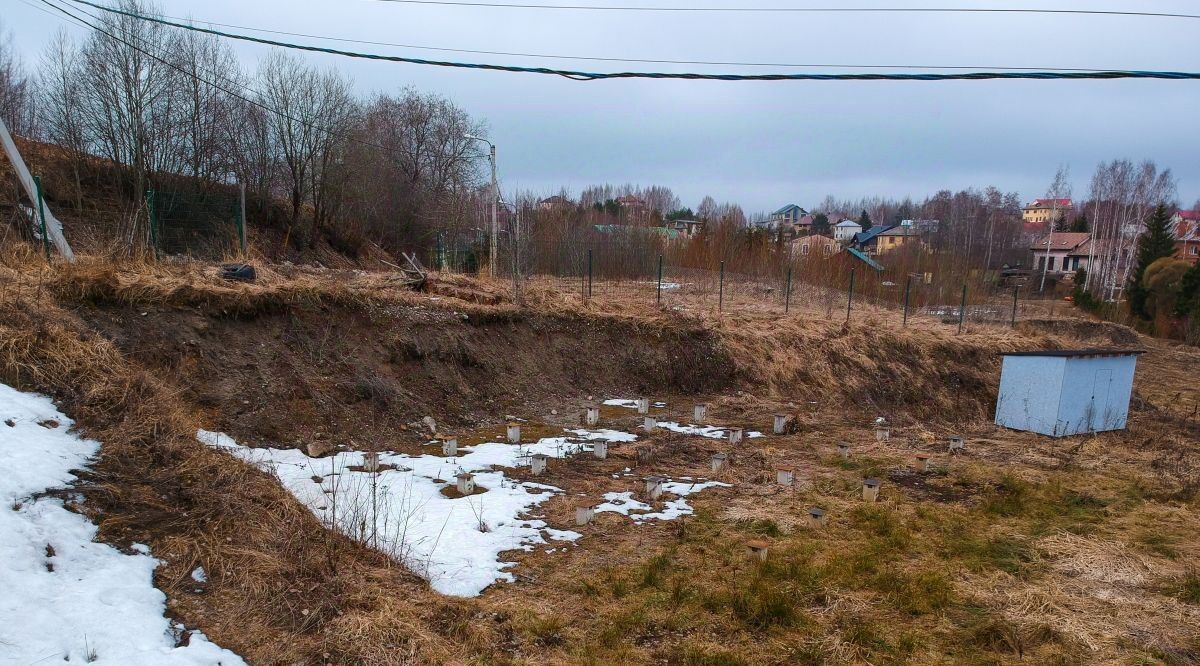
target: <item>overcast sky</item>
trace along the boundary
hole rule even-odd
[[[813,207],[827,194],[843,197],[878,195],[921,198],[938,190],[993,185],[1028,199],[1043,195],[1059,164],[1070,165],[1077,197],[1083,196],[1097,162],[1114,158],[1151,159],[1175,171],[1185,206],[1200,198],[1200,81],[767,82],[607,81],[577,82],[557,77],[458,70],[307,55],[308,61],[341,69],[365,92],[411,86],[447,96],[489,124],[506,190],[527,189],[546,194],[606,182],[668,185],[692,208],[706,195],[742,204],[750,214],[792,202]],[[1067,15],[642,13],[422,6],[367,0],[158,0],[164,14],[251,27],[411,45],[530,53],[655,59],[863,65],[945,65],[1095,68],[1200,71],[1200,20]],[[630,70],[741,72],[803,71],[797,69],[681,66],[471,55],[342,43],[342,48],[421,57],[605,71]],[[5,24],[27,64],[34,65],[47,38],[64,23],[15,0],[0,0]],[[860,0],[855,6],[947,6],[1079,8],[1079,2],[1031,0]],[[829,6],[828,1],[721,0],[579,0],[583,3],[673,6]],[[1089,9],[1200,13],[1196,0],[1096,0]],[[251,69],[267,48],[233,42],[237,55]]]

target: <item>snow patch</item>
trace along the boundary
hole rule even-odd
[[[489,442],[462,448],[454,459],[431,455],[412,455],[387,452],[379,453],[380,470],[376,475],[349,469],[362,463],[362,453],[346,452],[323,458],[312,458],[297,449],[245,448],[226,435],[200,430],[196,436],[204,443],[224,450],[269,472],[327,525],[382,551],[428,580],[436,591],[450,595],[475,597],[494,582],[515,580],[509,570],[515,563],[501,560],[502,552],[516,550],[530,551],[551,541],[572,542],[583,536],[577,532],[550,528],[545,521],[529,516],[530,511],[563,490],[550,485],[512,480],[497,468],[528,466],[534,453],[563,458],[590,450],[592,441],[633,442],[637,436],[619,431],[572,429],[565,436],[543,438],[532,444]],[[454,487],[454,477],[461,472],[473,473],[478,493],[465,497],[449,496],[441,491]]]
[[[676,499],[664,501],[664,508],[660,511],[654,511],[652,506],[634,498],[633,492],[611,492],[604,495],[605,502],[595,508],[596,513],[613,512],[627,516],[637,523],[649,520],[671,520],[694,513],[694,510],[685,498],[690,495],[712,487],[731,487],[730,484],[715,481],[699,482],[668,481],[663,483],[662,489],[665,494],[675,495]]]
[[[607,399],[602,402],[603,405],[610,406],[616,406],[636,409],[638,405],[638,399]],[[651,406],[658,408],[662,408],[667,406],[666,402],[659,401],[651,403]]]
[[[35,495],[70,484],[77,478],[70,471],[85,467],[99,449],[99,443],[70,434],[72,421],[56,409],[48,397],[20,392],[0,383],[0,420],[11,420],[12,426],[0,429],[0,565],[0,664],[88,663],[112,666],[245,666],[239,656],[212,643],[200,632],[192,633],[188,645],[177,647],[171,622],[164,616],[166,596],[153,586],[153,572],[159,563],[144,544],[134,544],[132,556],[95,540],[97,528],[83,516],[65,509],[62,500]]]
[[[719,439],[725,438],[728,433],[728,429],[720,426],[705,426],[690,424],[685,425],[675,422],[658,422],[657,426],[664,429],[682,434],[697,435],[708,438]],[[756,431],[750,431],[745,433],[746,438],[756,438],[765,436],[762,432]]]

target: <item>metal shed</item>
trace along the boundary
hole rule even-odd
[[[1137,357],[1143,350],[1110,349],[1014,352],[1004,354],[995,421],[1000,426],[1058,437],[1095,432],[1125,429]]]

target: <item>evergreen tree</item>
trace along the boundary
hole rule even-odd
[[[665,219],[672,221],[684,219],[690,220],[696,217],[694,212],[689,208],[679,208],[668,213],[665,217]]]
[[[1147,268],[1158,259],[1172,256],[1175,251],[1175,241],[1170,230],[1170,213],[1165,205],[1159,204],[1145,224],[1145,230],[1138,240],[1137,261],[1127,289],[1130,312],[1135,315],[1144,319],[1149,317],[1146,307],[1148,291],[1143,281]]]
[[[1086,233],[1090,231],[1090,224],[1086,214],[1081,212],[1071,223],[1069,229],[1070,232],[1079,232]]]
[[[1183,276],[1176,306],[1176,316],[1200,318],[1200,261],[1192,266]]]
[[[812,233],[818,235],[829,235],[831,229],[828,216],[824,213],[818,213],[813,217],[812,229]]]
[[[858,221],[863,231],[869,230],[873,225],[872,221],[870,216],[866,210],[862,210],[860,217]]]

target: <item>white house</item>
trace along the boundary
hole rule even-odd
[[[833,226],[834,239],[840,242],[850,242],[856,234],[860,233],[864,230],[861,225],[854,221],[846,219],[844,219]]]
[[[1090,235],[1084,232],[1061,232],[1047,235],[1032,243],[1030,247],[1033,254],[1033,262],[1036,272],[1042,272],[1043,268],[1049,273],[1064,273],[1073,271],[1078,267],[1074,261],[1069,261],[1069,256],[1079,257],[1078,250],[1089,241]]]

